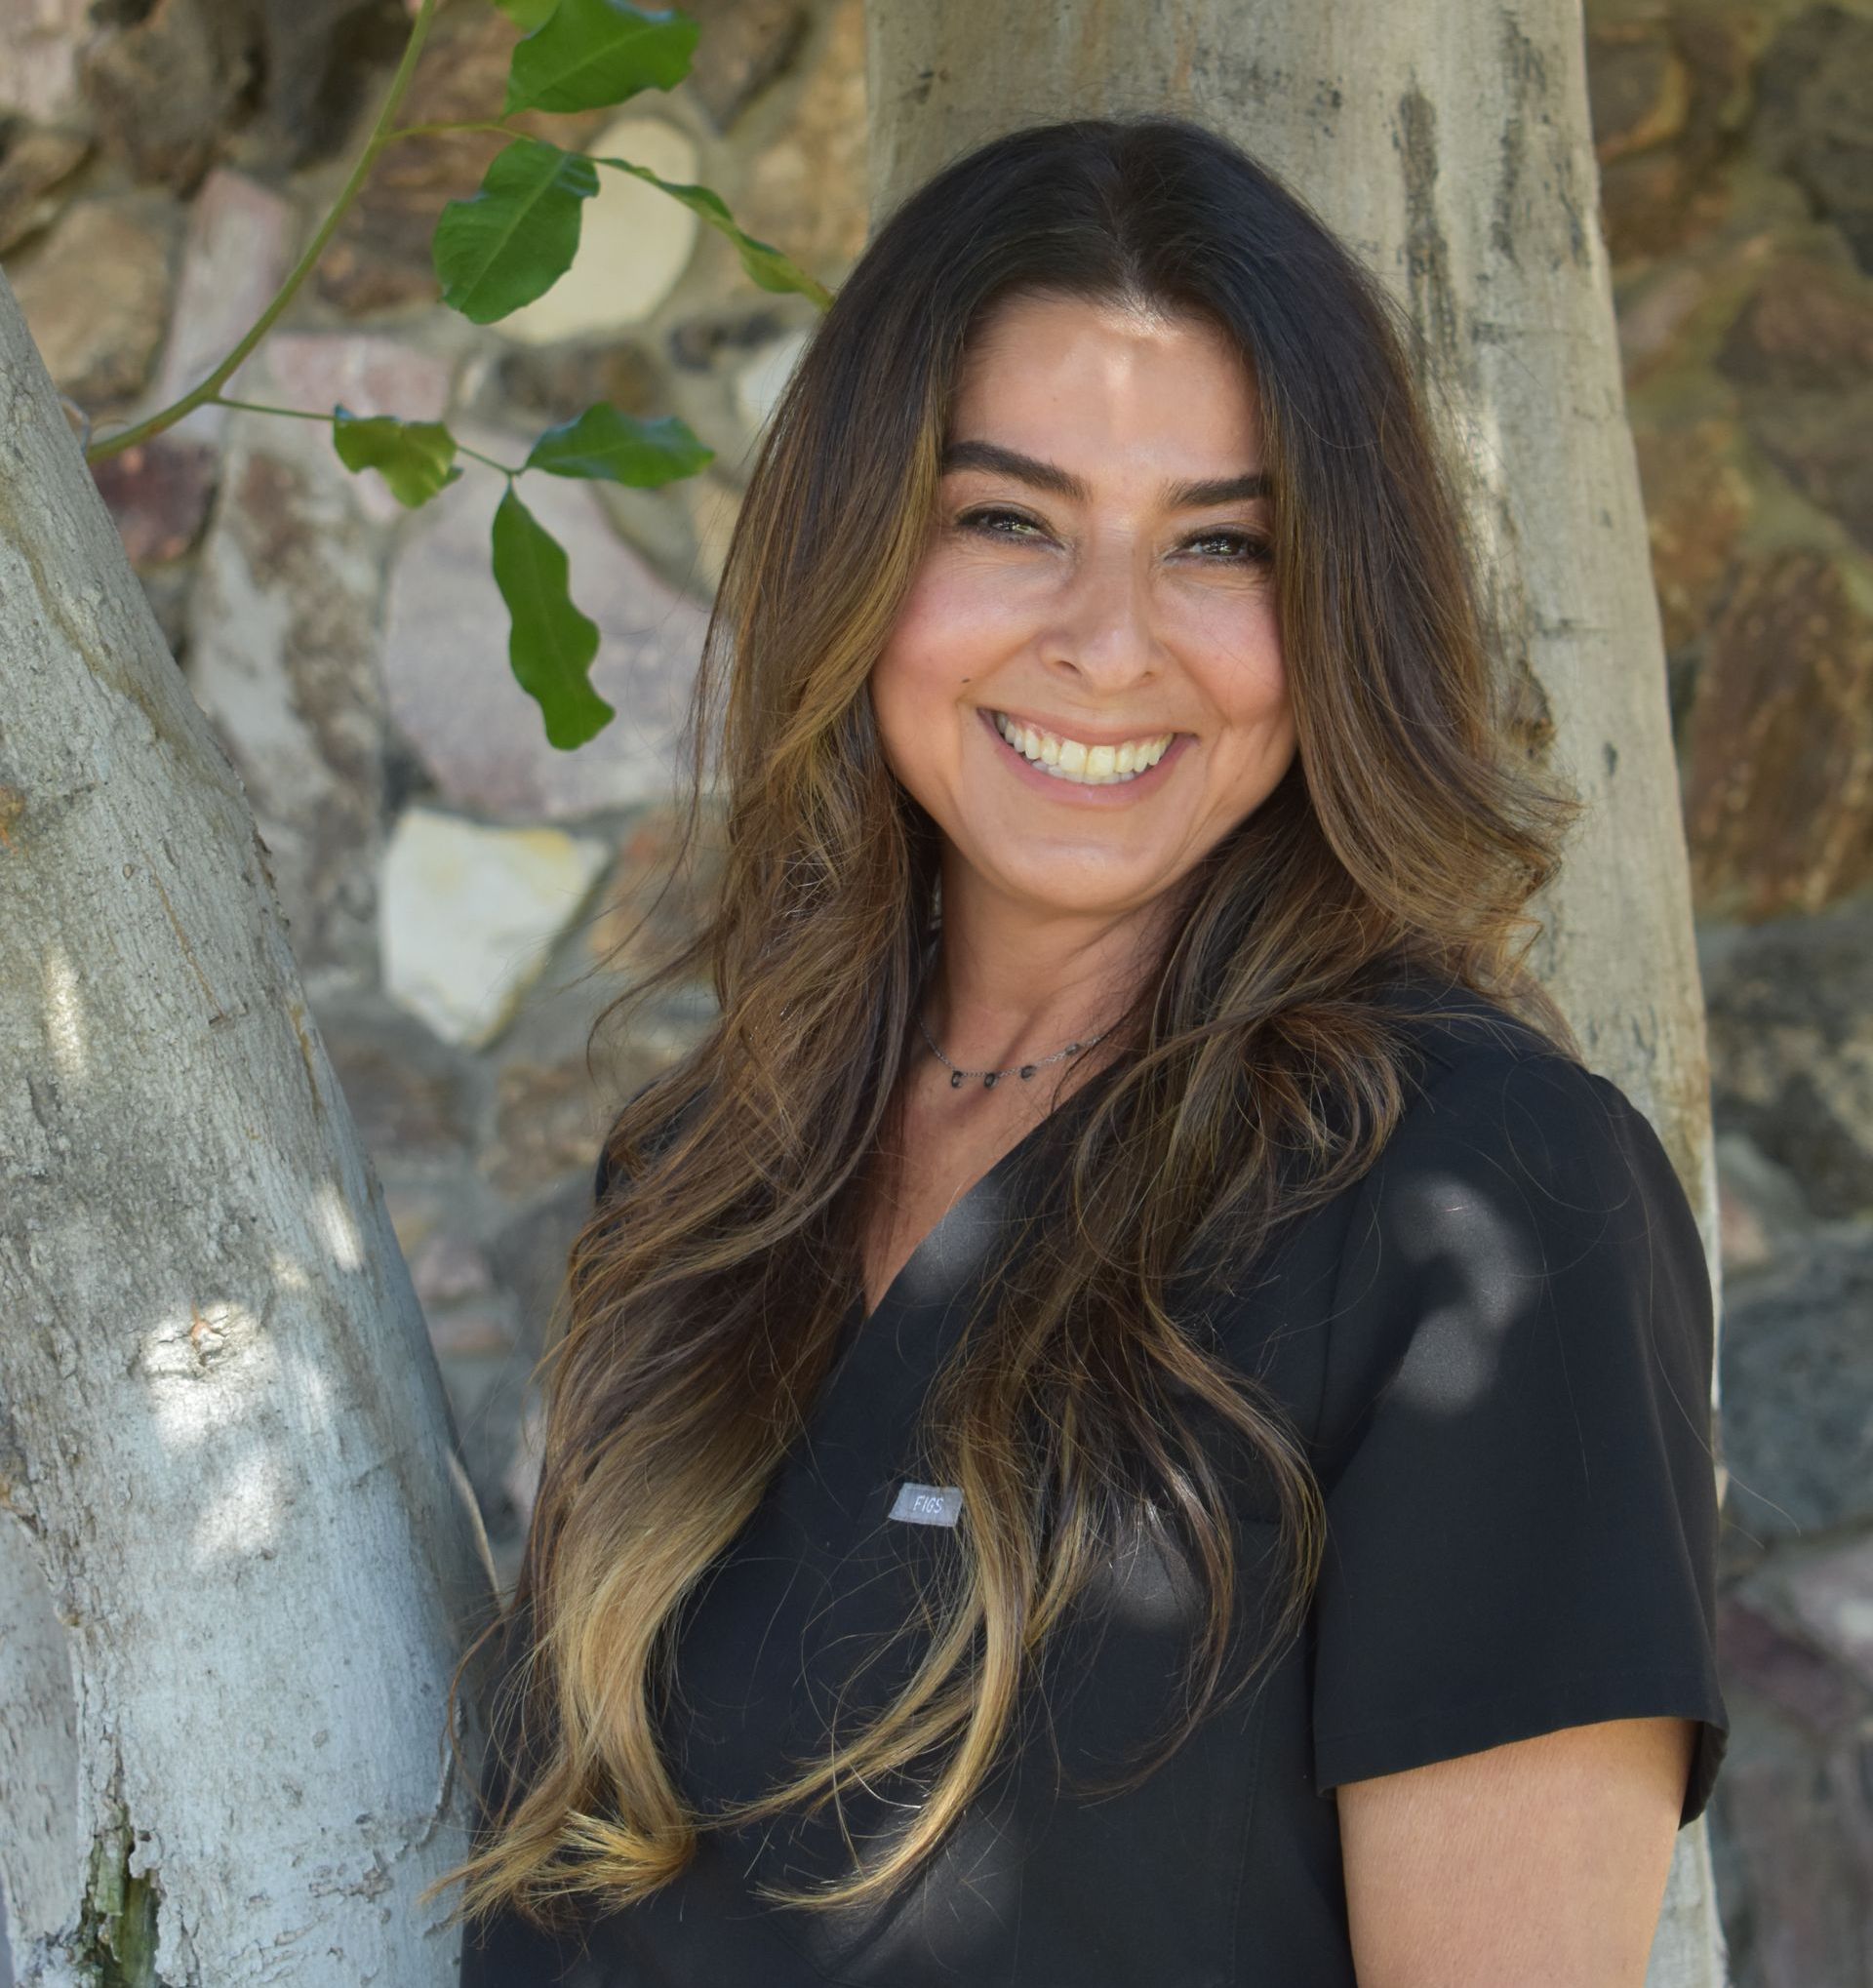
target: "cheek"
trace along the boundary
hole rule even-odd
[[[907,592],[872,671],[872,694],[881,728],[896,750],[915,752],[919,729],[942,710],[969,700],[971,683],[984,676],[994,654],[990,638],[998,620],[984,606],[983,591],[953,572],[935,567],[918,576]]]
[[[1202,680],[1202,690],[1224,733],[1247,733],[1290,717],[1288,673],[1273,598],[1261,594],[1248,601],[1213,604],[1194,628],[1186,651]]]

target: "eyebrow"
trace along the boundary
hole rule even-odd
[[[1039,490],[1085,505],[1093,496],[1085,481],[1070,471],[987,440],[965,440],[948,443],[940,456],[939,472],[976,468],[1007,475]],[[1253,472],[1234,477],[1168,484],[1161,493],[1167,507],[1174,509],[1205,507],[1269,496],[1269,480],[1263,472]]]

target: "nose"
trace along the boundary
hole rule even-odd
[[[1041,660],[1052,670],[1069,670],[1102,693],[1116,692],[1156,675],[1161,667],[1148,567],[1129,545],[1120,542],[1086,552],[1062,587],[1043,638]]]

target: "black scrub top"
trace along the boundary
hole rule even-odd
[[[1354,1988],[1335,1788],[1579,1724],[1663,1714],[1699,1721],[1680,1826],[1703,1811],[1728,1740],[1713,1637],[1717,1511],[1711,1445],[1712,1295],[1699,1230],[1658,1136],[1618,1087],[1559,1054],[1497,1007],[1461,996],[1475,1021],[1417,1020],[1421,1083],[1377,1163],[1359,1182],[1291,1223],[1204,1317],[1232,1358],[1275,1392],[1303,1437],[1327,1503],[1327,1553],[1305,1625],[1248,1692],[1218,1709],[1139,1787],[1098,1799],[1082,1792],[1166,1730],[1169,1687],[1201,1598],[1172,1547],[1144,1532],[1115,1548],[1096,1609],[1061,1630],[998,1772],[943,1847],[886,1906],[831,1918],[756,1899],[760,1880],[793,1887],[848,1868],[834,1817],[703,1835],[694,1864],[662,1892],[550,1940],[511,1912],[463,1928],[462,1988]],[[1058,1133],[1088,1086],[1002,1158],[923,1242],[869,1319],[856,1299],[833,1370],[806,1432],[685,1620],[664,1737],[679,1788],[703,1807],[755,1793],[902,1684],[916,1647],[888,1641],[910,1608],[909,1572],[955,1549],[952,1528],[903,1517],[930,1477],[913,1436],[918,1410],[1003,1225],[1037,1207],[1058,1171]],[[1275,1506],[1247,1493],[1235,1518],[1245,1616],[1257,1648],[1273,1618]],[[910,1783],[846,1805],[858,1841],[887,1824]]]

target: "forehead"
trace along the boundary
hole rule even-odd
[[[1062,462],[1073,450],[1169,456],[1193,469],[1227,474],[1257,466],[1260,441],[1252,370],[1238,346],[1207,318],[1051,295],[1020,294],[998,304],[976,326],[966,348],[950,422],[950,439],[985,439]]]

